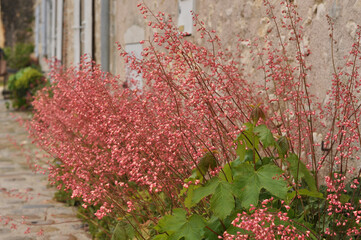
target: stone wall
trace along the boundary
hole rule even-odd
[[[63,46],[62,53],[63,57],[62,61],[65,66],[69,66],[73,61],[74,58],[73,53],[73,17],[73,1],[71,0],[66,0],[64,1],[63,12],[63,42]]]
[[[310,0],[306,1],[294,0],[298,7],[299,14],[302,19],[300,24],[303,28],[304,37],[301,43],[304,49],[309,48],[312,52],[306,58],[307,63],[312,66],[308,76],[309,80],[315,87],[313,93],[323,99],[329,87],[333,72],[331,50],[331,43],[329,35],[329,26],[326,15],[330,16],[335,24],[335,31],[334,35],[336,42],[334,46],[334,58],[339,67],[344,64],[344,56],[348,54],[354,40],[357,24],[361,24],[361,0]],[[222,40],[224,47],[235,51],[238,38],[249,39],[259,38],[260,42],[267,36],[277,42],[275,26],[269,20],[266,14],[266,9],[263,4],[263,0],[195,0],[195,10],[209,29],[214,29]],[[120,74],[123,79],[125,66],[117,50],[116,41],[124,46],[128,43],[141,40],[143,38],[147,39],[152,35],[152,31],[147,25],[148,20],[144,20],[136,6],[136,2],[127,0],[110,0],[110,27],[111,35],[109,40],[111,45],[110,57],[110,71],[115,74]],[[67,65],[73,62],[72,49],[72,5],[70,0],[64,0],[64,50],[65,58],[62,62]],[[161,11],[169,13],[176,22],[178,15],[178,0],[145,0],[144,2],[155,12]],[[100,64],[100,30],[102,26],[100,22],[100,0],[94,0],[94,58]],[[255,81],[262,81],[262,75],[249,66],[247,70]],[[195,31],[187,40],[203,45],[203,41]],[[275,15],[280,16],[281,8],[278,0],[271,1],[277,6],[274,10]],[[245,63],[250,64],[250,56],[246,50],[243,55]],[[280,36],[284,39],[289,37],[289,32],[282,31]]]
[[[348,53],[352,46],[354,39],[357,25],[361,23],[361,0],[312,0],[304,1],[296,0],[294,1],[298,6],[298,11],[301,18],[303,19],[300,24],[303,28],[304,36],[302,43],[305,49],[310,47],[311,53],[306,60],[313,67],[309,73],[309,81],[315,85],[314,92],[318,97],[323,98],[328,90],[333,71],[331,55],[331,43],[329,35],[329,26],[326,15],[330,16],[333,20],[335,30],[334,37],[336,41],[334,48],[334,58],[339,65],[345,63],[343,59]],[[223,41],[224,48],[235,49],[238,38],[249,39],[258,38],[263,39],[268,35],[274,37],[276,30],[274,25],[270,23],[262,0],[241,0],[237,1],[231,0],[196,0],[195,12],[199,13],[200,19],[204,21],[209,29],[214,29]],[[117,1],[116,12],[116,37],[115,41],[126,44],[127,33],[136,27],[139,35],[145,34],[146,39],[150,36],[151,32],[146,26],[146,22],[139,13],[133,1]],[[178,13],[177,8],[178,4],[178,0],[163,1],[165,0],[146,0],[145,3],[156,12],[161,11],[168,13],[175,19],[177,19]],[[195,32],[188,40],[201,44],[204,44]],[[280,16],[281,7],[279,5],[280,0],[274,1],[276,9],[274,9],[275,15]],[[115,73],[122,73],[124,68],[119,58],[115,58],[119,63]],[[282,38],[289,37],[288,33],[282,32]]]

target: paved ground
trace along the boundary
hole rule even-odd
[[[53,200],[55,189],[48,187],[47,179],[46,175],[36,174],[28,166],[27,159],[18,147],[11,142],[14,140],[23,145],[25,149],[29,149],[32,156],[37,155],[42,159],[42,153],[36,153],[36,149],[27,138],[27,133],[14,119],[12,115],[24,117],[28,117],[26,113],[15,112],[7,110],[5,106],[5,101],[0,95],[0,221],[0,240],[26,240],[30,239],[59,240],[83,240],[92,238],[84,231],[84,225],[75,217],[76,213],[75,209],[67,207]],[[46,167],[45,163],[40,161],[38,165]]]

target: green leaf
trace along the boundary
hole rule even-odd
[[[256,158],[256,162],[259,158],[257,154],[256,154],[254,150],[249,149],[247,150],[246,151],[245,157],[243,162],[249,162],[253,163]]]
[[[159,232],[165,232],[169,235],[168,239],[161,235],[155,239],[161,239],[178,240],[184,237],[184,240],[201,239],[204,233],[205,222],[201,216],[194,214],[187,221],[186,214],[186,210],[177,208],[173,210],[173,215],[167,215],[160,219],[157,226],[155,226],[155,230]]]
[[[184,223],[183,224],[179,223],[180,227],[176,232],[170,235],[168,239],[171,240],[178,240],[182,238],[184,238],[184,240],[189,240],[202,239],[204,234],[204,228],[206,224],[202,217],[198,215],[195,214],[190,217],[188,221]]]
[[[208,181],[204,187],[202,187],[198,188],[194,191],[192,201],[194,202],[192,203],[197,203],[202,199],[207,196],[214,193],[216,188],[217,187],[219,183],[219,179],[215,177],[216,178],[212,178],[209,182]]]
[[[130,240],[134,238],[134,230],[128,223],[124,222],[118,222],[116,226],[112,235],[111,240]]]
[[[239,156],[237,157],[236,158],[236,159],[231,162],[230,163],[231,167],[233,168],[234,167],[238,167],[236,166],[242,165],[242,163]]]
[[[210,240],[218,240],[218,233],[219,235],[223,234],[224,230],[224,228],[219,219],[219,218],[213,215],[208,221],[207,224],[207,228],[204,229],[205,233],[204,235],[205,239]],[[212,231],[208,229],[208,228],[212,229]]]
[[[347,203],[350,199],[351,197],[350,196],[345,194],[341,194],[340,196],[340,200],[342,204],[343,204]]]
[[[254,171],[253,165],[249,163],[245,162],[240,164],[234,165],[232,163],[232,173],[234,177],[234,178],[238,178],[245,175],[252,174],[250,173]]]
[[[289,169],[293,177],[296,179],[298,173],[298,179],[303,178],[307,184],[311,192],[317,192],[317,189],[314,177],[312,176],[310,172],[307,168],[305,164],[301,161],[299,159],[297,155],[295,154],[290,154],[286,159],[289,164],[290,164]]]
[[[194,190],[192,200],[193,204],[195,204],[205,197],[212,194],[211,200],[210,201],[211,205],[211,209],[217,217],[223,219],[231,213],[234,208],[235,204],[233,195],[232,186],[229,182],[222,180],[218,178],[214,178],[210,181],[203,187],[198,188]]]
[[[286,153],[288,152],[289,148],[289,144],[287,138],[285,136],[281,136],[277,141],[276,147],[280,156],[283,158]]]
[[[238,235],[240,233],[245,235],[249,235],[250,233],[250,232],[243,229],[237,227],[233,225],[231,225],[227,228],[226,232],[227,230],[227,233],[235,235]]]
[[[193,200],[194,190],[200,187],[197,185],[189,185],[186,195],[185,201],[184,202],[185,206],[189,209],[195,206],[197,204],[193,203],[192,198]]]
[[[270,192],[273,195],[282,199],[286,198],[288,189],[287,186],[287,182],[283,178],[278,176],[282,173],[282,170],[274,165],[270,164],[265,165],[260,168],[256,170],[249,164],[244,163],[235,169],[234,174],[235,179],[233,187],[234,194],[240,197],[242,201],[242,207],[249,208],[250,204],[255,206],[258,204],[259,196],[261,189],[263,188]]]
[[[238,144],[241,140],[243,144],[241,144],[241,145],[245,144],[244,148],[252,149],[256,149],[258,150],[259,141],[259,137],[254,133],[254,126],[253,124],[248,122],[249,123],[245,123],[246,128],[247,129],[243,131],[237,136],[236,143],[237,141],[237,146],[239,146]],[[242,161],[242,158],[241,159]]]
[[[282,170],[276,166],[271,164],[267,164],[269,165],[265,165],[258,170],[257,173],[263,188],[264,188],[268,191],[273,195],[282,199],[285,199],[287,195],[288,188],[287,187],[287,182],[280,175],[282,174]]]
[[[246,131],[243,132],[248,133],[253,134],[254,126],[254,124],[250,122],[246,122],[244,125],[246,126]]]
[[[272,132],[268,129],[266,125],[262,124],[254,128],[254,131],[259,137],[265,149],[266,148],[270,146],[274,146],[275,142]]]
[[[231,183],[232,181],[233,183],[232,171],[230,165],[231,164],[227,164],[223,167],[223,171],[220,171],[218,177],[219,175],[219,178],[223,180]]]
[[[241,160],[242,162],[245,157],[246,149],[246,143],[245,143],[243,134],[242,133],[237,137],[236,142],[237,144],[236,153],[240,160],[240,162]]]
[[[200,159],[197,168],[197,170],[200,171],[203,176],[207,173],[208,169],[210,169],[212,170],[217,167],[217,161],[213,153],[209,152],[206,152]]]
[[[218,217],[223,220],[225,218],[231,213],[235,206],[235,201],[232,193],[232,189],[231,184],[225,181],[220,181],[210,201],[211,207],[212,212],[213,211],[214,215]]]
[[[249,208],[249,205],[252,204],[254,205],[257,204],[260,190],[261,190],[260,184],[253,168],[250,164],[243,164],[236,168],[233,168],[234,172],[235,182],[234,180],[233,190],[234,194],[239,197],[242,201],[241,202],[242,207]]]
[[[162,234],[160,234],[155,236],[150,240],[168,240],[168,235],[164,233]]]
[[[243,133],[244,139],[248,148],[250,149],[254,149],[258,150],[259,141],[259,137],[254,133],[254,124],[247,122],[249,123],[245,123],[246,129]]]
[[[180,197],[184,195],[188,190],[188,189],[183,187],[179,194],[178,193],[178,197]]]
[[[292,192],[287,193],[287,198],[285,199],[288,201],[286,201],[288,205],[290,203],[293,198],[294,200],[294,198],[296,195],[296,191],[292,191]]]
[[[257,162],[259,160],[259,156],[258,155],[253,153],[254,151],[254,150],[258,150],[259,141],[259,137],[254,133],[254,126],[253,124],[249,122],[245,124],[246,128],[246,130],[242,131],[242,133],[238,135],[236,140],[234,141],[237,145],[236,151],[237,155],[239,158],[240,162],[244,162],[246,159],[250,161],[250,156],[252,156],[252,163],[253,161]],[[250,155],[251,151],[252,153],[251,155]]]
[[[159,232],[166,232],[170,233],[178,231],[181,228],[182,224],[183,224],[187,222],[186,215],[186,211],[183,209],[178,208],[173,210],[173,214],[171,215],[166,215],[161,218],[158,223],[158,224],[153,228]]]
[[[323,199],[324,199],[323,194],[321,192],[315,191],[310,191],[307,189],[299,189],[298,192],[300,195],[312,197]]]
[[[255,108],[254,106],[251,112],[250,117],[253,121],[256,124],[261,117],[264,121],[265,119],[265,115],[263,111],[259,106],[255,106]]]
[[[197,173],[196,168],[192,170],[192,175],[187,179],[184,181],[189,181],[197,178]]]
[[[273,159],[274,161],[274,158],[272,157],[263,157],[262,160],[263,165],[269,164]]]

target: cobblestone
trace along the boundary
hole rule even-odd
[[[48,187],[47,176],[38,173],[34,173],[28,166],[26,158],[21,152],[18,147],[13,144],[12,140],[16,141],[35,154],[36,149],[27,138],[27,131],[17,123],[12,116],[28,118],[28,113],[11,111],[6,109],[4,100],[0,97],[0,216],[1,220],[0,225],[0,240],[87,240],[91,238],[84,228],[84,224],[76,217],[76,210],[57,202],[53,198],[56,189]],[[46,162],[41,162],[42,167],[46,168]],[[31,233],[25,233],[29,227]],[[38,235],[40,231],[43,235]]]

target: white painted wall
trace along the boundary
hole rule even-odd
[[[46,35],[46,54],[45,54],[48,58],[51,57],[52,52],[51,51],[51,42],[52,38],[51,34],[52,30],[51,31],[52,26],[52,22],[51,5],[51,1],[53,0],[46,0],[46,7],[45,11],[46,15]]]
[[[62,59],[62,50],[63,32],[63,0],[57,0],[56,3],[57,14],[56,23],[56,57],[60,62]]]
[[[48,57],[52,58],[55,57],[56,49],[56,13],[56,0],[51,0],[50,4],[51,26],[50,47],[50,56]]]
[[[35,41],[34,52],[36,57],[39,57],[40,38],[40,5],[37,5],[35,9],[35,31],[34,29],[35,37]]]
[[[80,20],[81,2],[80,0],[74,0],[73,2],[74,6],[74,10],[73,15],[74,19],[73,20],[73,52],[74,56],[73,63],[76,64],[80,62],[81,49],[80,42],[81,24]]]
[[[47,1],[45,0],[43,0],[41,4],[41,35],[42,52],[42,56],[45,56],[47,53]]]
[[[186,32],[184,33],[192,34],[193,32],[193,17],[191,11],[195,12],[194,11],[195,5],[194,0],[179,0],[179,8],[178,23],[178,27],[181,32]]]
[[[83,46],[84,51],[83,53],[88,55],[90,57],[94,57],[92,56],[93,52],[93,30],[92,32],[93,26],[93,13],[92,15],[93,9],[93,0],[85,0],[83,6],[83,10],[84,16],[82,24],[83,27],[84,47]]]
[[[126,66],[126,80],[128,84],[128,87],[132,90],[138,89],[141,90],[143,89],[143,81],[142,74],[137,72],[136,70],[132,70],[129,66]],[[134,56],[139,59],[141,59],[142,58],[141,53],[143,49],[141,44],[139,42],[137,43],[130,43],[125,45],[125,48],[126,52],[133,56]]]

